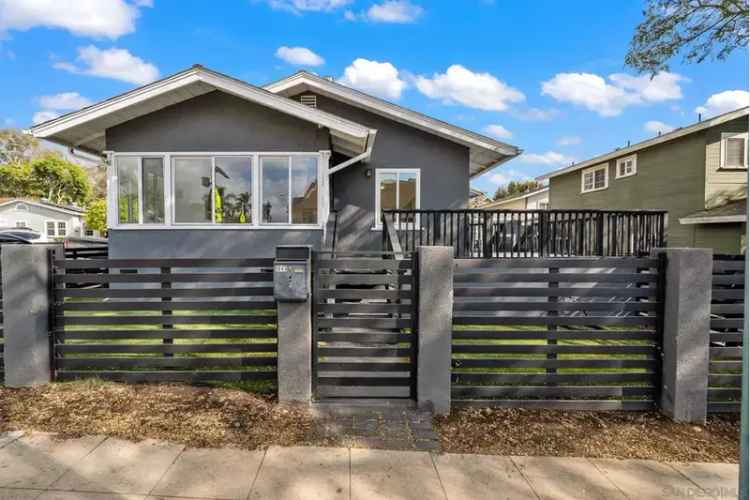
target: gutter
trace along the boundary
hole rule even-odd
[[[328,174],[329,176],[339,171],[344,169],[353,164],[361,161],[367,163],[371,156],[377,131],[376,129],[370,129],[367,142],[366,150],[361,154],[351,158],[329,169]]]

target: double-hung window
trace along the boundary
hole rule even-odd
[[[591,167],[582,171],[581,178],[581,192],[584,193],[606,189],[608,186],[608,164],[603,164],[597,166]]]
[[[376,169],[376,191],[375,195],[376,213],[375,227],[380,227],[383,210],[416,210],[420,208],[420,169]],[[407,220],[401,216],[402,221]]]
[[[67,221],[54,221],[50,220],[45,222],[45,230],[47,237],[53,238],[56,237],[63,237],[67,236]]]
[[[722,133],[721,146],[721,162],[720,167],[727,169],[747,169],[747,158],[748,136],[747,132],[741,133]]]

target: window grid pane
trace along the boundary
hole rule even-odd
[[[218,224],[252,224],[252,175],[252,159],[248,157],[216,157],[215,162],[214,178],[216,186],[216,191],[214,197],[214,221]]]
[[[317,157],[295,156],[292,159],[292,223],[301,224],[313,224],[317,222],[318,212],[318,181]]]
[[[262,223],[269,224],[278,224],[289,223],[289,157],[265,157],[261,159],[262,197]]]
[[[175,223],[212,223],[212,202],[211,198],[212,176],[212,158],[175,158],[173,164],[174,204]]]
[[[116,162],[116,167],[118,182],[118,211],[119,223],[124,224],[131,224],[139,222],[139,208],[138,171],[140,160],[136,157],[119,157]]]
[[[164,223],[164,167],[162,158],[143,158],[142,163],[142,180],[143,190],[142,194],[143,204],[143,223]]]

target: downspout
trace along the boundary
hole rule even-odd
[[[351,165],[360,161],[364,161],[365,162],[370,159],[374,145],[375,138],[377,133],[377,129],[371,129],[368,135],[366,150],[361,154],[351,158],[333,167],[328,170],[328,174],[329,176]]]

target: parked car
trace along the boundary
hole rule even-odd
[[[39,242],[38,240],[41,240],[41,234],[33,230],[21,228],[0,228],[0,244],[31,244]]]

